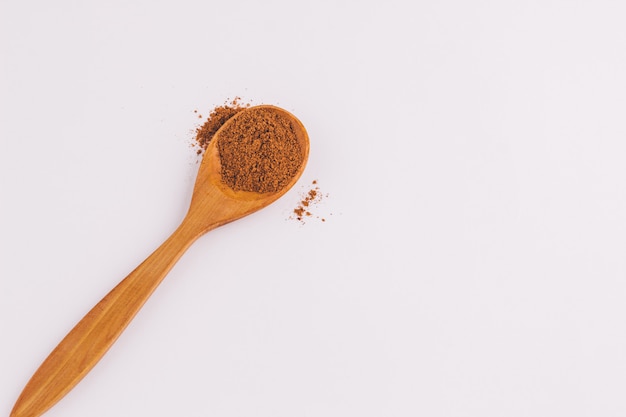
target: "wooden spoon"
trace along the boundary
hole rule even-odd
[[[199,169],[188,212],[180,225],[167,240],[99,302],[66,336],[41,365],[24,388],[9,417],[38,417],[51,407],[73,388],[95,365],[120,335],[183,253],[198,237],[215,228],[252,213],[272,203],[290,189],[298,180],[305,167],[309,151],[308,134],[300,121],[290,113],[277,107],[264,105],[251,107],[235,115],[220,128],[207,148]],[[279,114],[291,121],[301,149],[303,162],[296,174],[285,187],[274,193],[258,193],[232,190],[221,181],[219,152],[216,145],[224,128],[246,112],[253,112],[257,109],[266,109]]]

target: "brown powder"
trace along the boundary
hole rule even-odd
[[[241,104],[241,97],[236,97],[231,101],[226,101],[223,105],[215,107],[210,113],[207,119],[203,125],[196,129],[196,136],[194,146],[197,147],[197,154],[201,154],[206,148],[219,128],[228,120],[233,116],[246,108],[250,106],[250,104]],[[198,118],[203,118],[200,114]],[[193,111],[196,113],[199,111],[195,110]]]
[[[311,187],[306,193],[302,195],[301,199],[298,203],[297,207],[293,210],[293,214],[297,220],[304,224],[306,218],[313,216],[312,210],[312,206],[320,202],[323,196],[318,185],[317,184],[317,180],[314,180],[311,185]],[[315,216],[323,222],[327,221],[324,217]]]
[[[266,108],[251,108],[228,124],[220,133],[220,137],[217,145],[220,157],[221,167],[221,176],[224,183],[235,191],[247,191],[261,193],[277,192],[287,185],[296,174],[303,163],[303,155],[291,121],[280,113]]]

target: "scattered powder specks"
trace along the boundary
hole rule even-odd
[[[295,219],[304,224],[308,218],[313,218],[318,219],[323,222],[326,222],[325,218],[315,214],[315,208],[327,195],[322,194],[318,185],[317,180],[313,180],[308,190],[300,196],[301,198],[297,205],[293,210],[291,218]]]

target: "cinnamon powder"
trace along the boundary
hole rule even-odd
[[[303,162],[301,150],[290,120],[285,118],[279,113],[261,109],[250,109],[244,117],[240,116],[234,123],[220,133],[220,141],[217,147],[220,155],[222,181],[234,190],[250,191],[261,193],[275,192],[285,187],[297,172]],[[196,136],[193,146],[197,148],[197,155],[205,150],[219,129],[235,115],[250,107],[249,103],[244,104],[239,96],[231,101],[227,100],[224,104],[213,109],[202,126],[196,129]]]
[[[221,131],[217,146],[220,156],[222,181],[233,190],[263,193],[277,192],[287,185],[296,174],[304,161],[301,148],[291,121],[280,113],[266,108],[251,108],[236,118]]]

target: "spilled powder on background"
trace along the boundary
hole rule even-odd
[[[315,208],[327,195],[322,194],[318,185],[317,180],[313,180],[308,190],[302,194],[301,199],[293,210],[291,218],[305,224],[307,219],[315,218],[325,222],[326,218],[315,215]]]
[[[219,128],[228,120],[233,116],[246,108],[250,107],[249,103],[242,103],[240,97],[236,97],[232,100],[227,100],[223,105],[217,106],[210,112],[208,117],[204,124],[196,129],[196,136],[192,145],[196,150],[196,152],[199,156],[205,150]],[[194,113],[198,113],[198,110],[194,110]],[[202,118],[201,113],[197,117]]]

